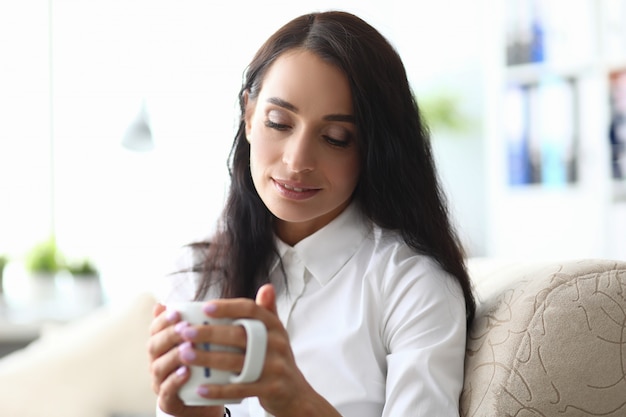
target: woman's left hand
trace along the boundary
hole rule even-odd
[[[221,299],[212,301],[209,316],[217,318],[245,318],[258,319],[265,324],[268,334],[268,342],[265,361],[261,376],[256,382],[243,384],[207,385],[207,398],[234,398],[257,397],[265,410],[275,416],[339,416],[336,410],[311,387],[297,367],[286,330],[279,319],[277,312],[275,290],[271,284],[267,284],[260,288],[255,301],[243,298],[235,299]],[[198,332],[190,341],[194,343],[212,343],[242,347],[246,347],[246,336],[244,328],[239,328],[234,331],[218,333],[207,327],[202,331]],[[219,368],[224,370],[226,358],[218,353],[204,352],[198,351],[195,359],[187,364]],[[230,360],[226,367],[239,373],[243,361],[239,359],[234,361]]]

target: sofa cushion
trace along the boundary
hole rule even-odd
[[[466,359],[464,388],[461,400],[462,416],[557,416],[570,417],[583,415],[626,416],[626,262],[602,260],[583,260],[557,263],[510,263],[495,265],[474,264],[470,269],[478,297],[478,311],[469,335]]]
[[[117,413],[153,415],[156,399],[150,387],[146,346],[149,325],[152,318],[151,312],[155,301],[151,294],[140,295],[123,305],[107,306],[83,318],[65,325],[46,328],[41,338],[25,348],[0,359],[0,417],[109,417]]]

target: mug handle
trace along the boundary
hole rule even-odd
[[[242,325],[246,331],[247,337],[247,344],[243,367],[241,374],[230,376],[230,382],[234,384],[239,383],[248,383],[257,381],[260,377],[264,366],[265,357],[267,346],[267,330],[264,324],[260,320],[250,319],[238,319],[233,322],[233,325]]]

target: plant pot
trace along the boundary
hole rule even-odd
[[[21,263],[13,262],[9,262],[5,267],[3,275],[3,295],[6,303],[9,308],[18,309],[25,309],[34,307],[41,308],[54,301],[56,291],[54,274],[28,273]]]
[[[103,296],[102,286],[98,275],[74,275],[67,271],[62,271],[55,276],[56,294],[57,299],[64,303],[64,307],[71,315],[78,315],[86,313],[96,308],[102,304]]]

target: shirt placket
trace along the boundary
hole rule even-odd
[[[277,303],[277,310],[282,323],[288,329],[291,314],[297,301],[302,294],[305,287],[305,267],[301,260],[293,250],[288,250],[283,257],[283,264],[286,274],[287,286],[284,290],[283,296],[278,298]]]

